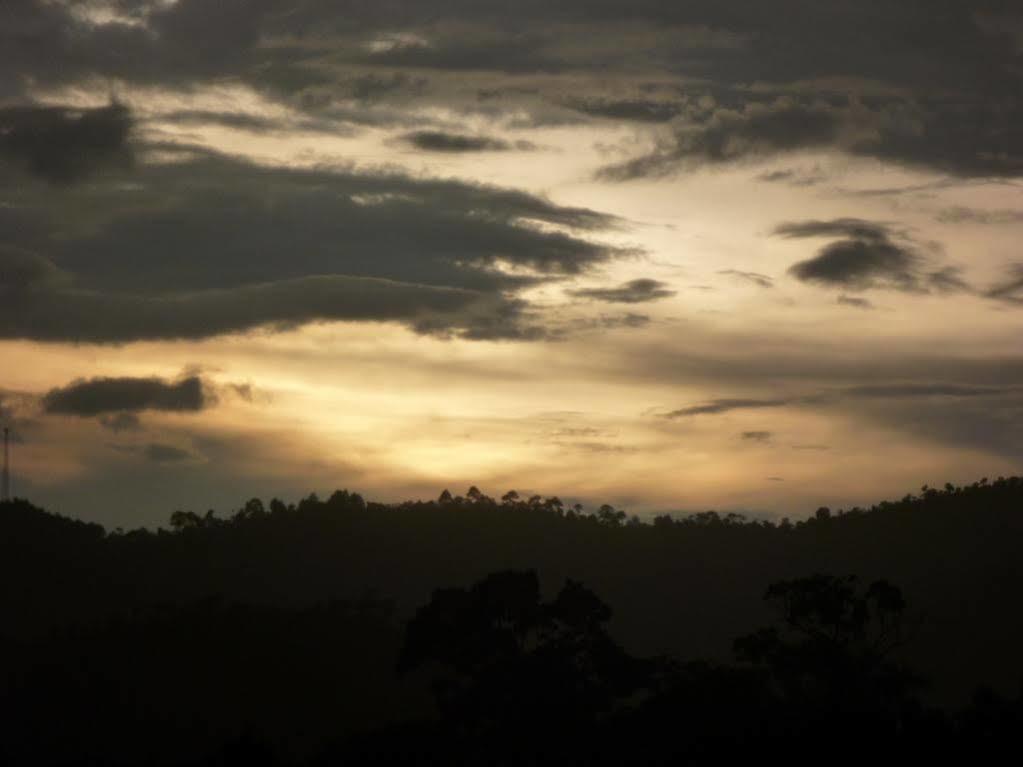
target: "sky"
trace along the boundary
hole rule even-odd
[[[123,528],[163,525],[174,509],[230,511],[251,497],[294,499],[343,487],[386,502],[436,497],[442,490],[553,495],[590,506],[606,502],[640,515],[713,509],[776,518],[900,497],[921,487],[1019,473],[1023,438],[1023,9],[1002,0],[562,0],[2,0],[0,14],[0,417],[12,432],[13,492],[55,511]]]

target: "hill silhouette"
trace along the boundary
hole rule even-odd
[[[879,743],[917,732],[912,748],[963,746],[968,733],[994,738],[1019,721],[1023,634],[1023,568],[1017,552],[1023,531],[1023,479],[1001,479],[929,490],[867,509],[817,513],[805,521],[775,523],[710,512],[644,524],[611,507],[567,508],[556,498],[444,494],[436,501],[383,505],[345,491],[292,504],[252,500],[232,514],[174,512],[167,529],[108,532],[97,526],[47,513],[22,500],[0,504],[0,681],[8,735],[0,752],[13,764],[260,763],[295,763],[317,758],[415,760],[401,748],[484,764],[489,742],[508,740],[511,725],[549,739],[552,720],[574,760],[582,742],[627,764],[627,745],[594,736],[606,718],[673,758],[711,756],[705,737],[669,743],[651,729],[684,712],[698,721],[730,710],[727,733],[707,720],[699,731],[752,747],[794,728],[805,745],[842,721],[843,734],[858,721]],[[811,712],[830,710],[842,715],[824,720]],[[57,722],[62,737],[46,738]]]

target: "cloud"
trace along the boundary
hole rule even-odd
[[[805,187],[814,186],[826,180],[827,176],[818,166],[811,169],[799,169],[791,168],[765,172],[758,175],[756,180],[767,183],[784,183],[796,187]]]
[[[773,433],[769,431],[746,431],[741,434],[741,438],[746,441],[762,443],[770,443],[773,437]]]
[[[885,224],[850,218],[823,221],[815,220],[782,224],[774,230],[774,235],[790,239],[817,238],[839,238],[819,250],[814,258],[796,263],[788,271],[801,281],[827,286],[861,290],[872,288],[882,288],[910,292],[925,292],[932,288],[943,292],[961,292],[969,289],[956,270],[948,267],[928,272],[925,268],[927,260],[919,246],[906,235]]]
[[[154,463],[180,463],[195,460],[197,456],[186,450],[170,445],[158,443],[152,443],[145,446],[141,451],[141,455],[147,460]]]
[[[128,296],[86,291],[57,291],[20,296],[9,304],[9,312],[0,313],[0,337],[95,343],[123,343],[146,340],[199,339],[265,328],[278,331],[320,321],[399,322],[423,334],[444,335],[452,334],[473,339],[524,338],[534,331],[520,326],[524,303],[471,290],[428,286],[365,277],[325,276],[161,296]]]
[[[33,204],[0,209],[0,231],[10,243],[0,249],[0,337],[56,341],[118,343],[149,339],[195,339],[262,328],[287,328],[318,321],[399,322],[418,332],[474,338],[536,338],[543,333],[528,322],[528,306],[514,293],[541,282],[565,279],[632,252],[591,241],[585,234],[621,227],[618,219],[589,209],[560,206],[526,193],[460,182],[414,179],[396,174],[263,168],[208,153],[184,162],[141,166],[120,172],[103,185],[85,184],[69,188],[64,202],[91,211],[87,225],[75,220],[58,231],[51,225],[58,201],[33,187],[21,191]],[[14,189],[0,178],[0,194]]]
[[[1007,91],[999,104],[970,103],[971,96],[963,94],[964,102],[956,105],[922,94],[919,100],[906,99],[905,94],[848,94],[842,99],[819,89],[812,82],[803,84],[804,92],[784,93],[767,100],[750,99],[736,106],[721,106],[709,118],[685,121],[670,139],[648,154],[602,169],[598,177],[615,181],[672,175],[694,166],[731,164],[747,161],[762,161],[800,151],[829,149],[963,177],[1014,177],[1023,174],[1023,142],[1014,136],[1012,125],[1023,117],[1023,108],[1010,99]]]
[[[564,102],[569,108],[590,116],[638,122],[659,123],[669,122],[683,112],[684,104],[677,102],[642,99],[615,100],[603,98],[593,98],[589,99],[569,99]]]
[[[1013,305],[1023,305],[1023,263],[1017,263],[1009,266],[1007,270],[1007,277],[1000,283],[988,289],[985,293],[987,297]]]
[[[60,288],[68,283],[67,275],[48,259],[37,254],[14,247],[0,245],[0,296],[13,297],[32,291]]]
[[[614,288],[594,288],[570,290],[568,294],[575,297],[610,303],[623,303],[632,304],[649,302],[672,297],[677,294],[667,284],[657,280],[644,278],[632,280]]]
[[[0,158],[52,183],[65,184],[80,180],[93,172],[109,166],[123,166],[131,161],[128,139],[131,128],[131,115],[123,105],[112,104],[106,107],[80,110],[61,107],[37,106],[0,108]]]
[[[1002,225],[1023,223],[1023,210],[1005,209],[985,210],[960,206],[941,209],[935,217],[938,222],[955,224],[970,223],[985,225]]]
[[[107,4],[108,18],[99,18],[86,3],[8,0],[0,36],[0,97],[21,95],[41,86],[87,82],[128,82],[184,88],[212,81],[237,80],[311,112],[333,110],[341,99],[369,100],[395,92],[415,95],[406,111],[435,107],[479,114],[475,93],[517,91],[513,112],[526,124],[567,109],[629,123],[670,123],[674,132],[657,150],[604,175],[618,178],[673,173],[690,164],[731,163],[809,149],[829,149],[972,178],[1023,174],[1023,140],[1016,129],[1021,117],[1018,30],[1020,12],[1003,0],[945,0],[936,14],[932,0],[905,0],[882,7],[848,2],[725,0],[602,2],[574,0],[553,4],[530,0],[521,3],[401,0],[385,3],[272,0],[182,0],[174,3],[128,0]]]
[[[417,131],[403,135],[402,139],[414,147],[423,151],[457,153],[490,151],[531,150],[536,148],[534,144],[524,141],[512,143],[499,139],[483,136],[474,136],[436,131]]]
[[[792,406],[823,405],[838,405],[844,402],[859,400],[926,399],[946,398],[967,399],[996,397],[1016,390],[1001,387],[977,386],[937,383],[893,383],[889,384],[867,384],[820,391],[815,393],[762,399],[750,398],[720,398],[674,410],[662,415],[666,419],[676,419],[704,415],[718,415],[735,411],[781,408]]]
[[[76,381],[64,387],[53,389],[42,397],[43,412],[52,414],[92,417],[113,414],[135,413],[150,410],[173,412],[199,412],[210,405],[211,397],[202,379],[197,376],[191,376],[173,383],[159,378],[98,378]],[[109,423],[124,424],[115,420]]]
[[[142,428],[140,419],[134,413],[126,412],[121,412],[114,414],[100,416],[99,421],[103,427],[115,433],[140,431]]]
[[[721,109],[708,120],[686,128],[675,136],[672,143],[654,152],[602,170],[599,177],[612,180],[628,180],[633,178],[666,176],[675,173],[686,164],[719,164],[738,161],[750,157],[766,157],[793,150],[826,146],[836,142],[842,125],[831,108],[807,106],[786,99],[776,105],[748,104],[740,110]]]
[[[842,294],[835,300],[838,304],[864,310],[870,310],[874,308],[873,303],[867,299],[861,297]]]
[[[759,273],[729,269],[727,270],[720,270],[717,274],[732,276],[754,284],[763,288],[772,288],[774,285],[772,278]]]
[[[963,398],[998,396],[1010,390],[1000,387],[989,387],[936,383],[916,383],[898,384],[885,384],[863,385],[845,388],[844,394],[851,397],[878,398],[956,397]]]
[[[709,401],[698,405],[689,406],[666,413],[663,417],[669,419],[676,419],[700,415],[716,415],[738,410],[780,408],[791,404],[792,400],[786,399],[759,399],[723,398]]]

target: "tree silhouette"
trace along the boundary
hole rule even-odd
[[[620,702],[646,685],[648,666],[632,658],[608,637],[605,626],[612,616],[610,608],[582,584],[568,579],[553,601],[541,602],[538,578],[534,571],[507,571],[493,574],[469,588],[440,589],[409,623],[398,669],[404,673],[431,665],[440,667],[444,673],[433,682],[438,704],[447,721],[478,735],[504,731],[543,733],[579,729],[614,711]]]
[[[862,589],[856,576],[837,577],[820,574],[771,584],[764,597],[781,613],[782,625],[769,627],[735,641],[737,657],[765,670],[783,701],[808,715],[812,711],[824,718],[853,715],[883,718],[895,724],[918,707],[915,696],[921,680],[891,657],[904,638],[904,613],[906,605],[899,588],[881,579]]]

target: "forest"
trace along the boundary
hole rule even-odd
[[[0,504],[0,765],[697,764],[771,756],[793,763],[856,763],[875,758],[971,758],[1014,742],[1023,724],[1023,563],[1023,479],[1015,477],[922,491],[868,508],[817,511],[805,519],[777,523],[712,512],[642,521],[614,507],[568,507],[555,497],[487,496],[474,487],[463,496],[445,492],[435,501],[379,505],[342,489],[323,501],[314,494],[294,504],[252,499],[230,514],[174,510],[165,529],[113,530],[43,511],[24,499]]]

